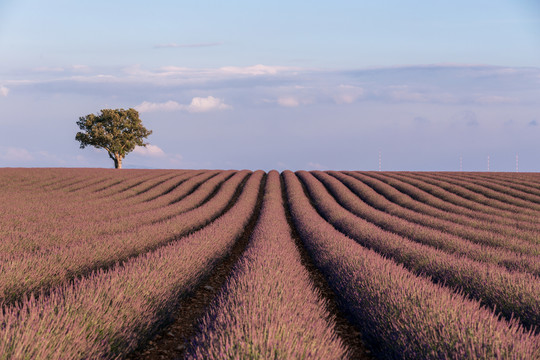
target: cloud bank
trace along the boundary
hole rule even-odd
[[[134,108],[142,113],[146,112],[165,111],[186,111],[192,113],[198,113],[214,111],[227,110],[232,109],[232,106],[225,104],[223,100],[212,96],[205,97],[207,98],[198,97],[194,97],[189,105],[184,105],[172,100],[162,103],[149,102],[145,101]]]
[[[441,65],[332,70],[265,65],[206,68],[190,68],[169,64],[154,68],[138,65],[102,68],[63,65],[64,71],[33,71],[25,69],[3,75],[0,86],[0,123],[11,130],[0,134],[0,165],[50,166],[110,166],[109,158],[100,154],[81,152],[87,163],[74,158],[78,147],[66,124],[73,124],[77,116],[103,108],[136,107],[139,111],[152,114],[144,117],[154,132],[149,142],[161,145],[138,149],[127,161],[137,166],[154,167],[233,168],[270,169],[281,161],[290,169],[313,168],[378,169],[378,150],[384,153],[383,169],[459,170],[459,155],[463,154],[463,170],[484,169],[486,153],[491,155],[492,169],[509,170],[519,151],[523,170],[538,171],[537,153],[540,128],[538,99],[540,95],[540,68],[514,68],[479,65]],[[41,148],[63,160],[55,160],[31,149]],[[29,123],[35,130],[30,135],[26,128]],[[192,115],[179,117],[176,112],[184,112]],[[191,117],[200,117],[202,121],[189,121]],[[58,129],[67,130],[60,137]],[[212,116],[199,115],[212,112]]]

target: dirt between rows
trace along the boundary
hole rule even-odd
[[[132,360],[138,359],[149,360],[182,359],[189,345],[189,341],[195,334],[199,320],[205,315],[208,307],[226,281],[236,263],[244,252],[249,242],[250,237],[256,225],[261,210],[266,176],[261,185],[255,211],[243,233],[235,244],[229,256],[219,263],[209,277],[200,284],[189,297],[182,300],[172,322],[167,325],[144,346],[131,354],[126,358]],[[335,332],[349,350],[351,359],[368,360],[374,359],[370,351],[362,340],[360,331],[349,322],[338,306],[335,295],[322,274],[318,271],[303,245],[293,224],[287,204],[285,193],[283,192],[286,214],[293,238],[300,252],[302,264],[306,267],[315,286],[325,300],[327,309],[335,325]],[[231,206],[237,200],[235,199],[231,202]],[[282,191],[284,189],[282,181]]]
[[[208,307],[226,281],[236,263],[245,250],[260,214],[266,180],[266,175],[261,183],[255,209],[246,227],[227,257],[218,263],[211,274],[197,286],[193,293],[181,301],[174,316],[173,321],[167,325],[159,332],[143,347],[128,355],[127,359],[134,360],[138,359],[149,360],[183,359],[191,338],[195,335],[198,322],[205,314]],[[246,178],[223,213],[229,210],[237,200],[248,178]]]
[[[282,196],[284,201],[287,221],[291,230],[291,234],[300,253],[302,265],[307,269],[311,280],[316,288],[324,299],[326,304],[326,309],[330,316],[334,321],[334,330],[343,343],[350,350],[350,359],[367,360],[371,360],[375,359],[366,345],[362,338],[361,332],[348,320],[346,315],[340,310],[335,293],[331,289],[324,275],[319,271],[305,248],[293,222],[288,203],[283,177],[281,177]]]

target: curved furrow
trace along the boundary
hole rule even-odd
[[[29,202],[24,198],[18,199],[20,203],[10,204],[10,211],[19,213],[18,217],[11,216],[13,224],[20,223],[17,227],[12,226],[7,228],[11,233],[7,233],[0,246],[4,252],[0,252],[3,258],[10,255],[13,251],[6,251],[10,245],[16,250],[17,246],[32,251],[48,251],[46,247],[57,247],[67,245],[74,242],[93,241],[107,232],[113,234],[114,227],[124,223],[125,227],[120,226],[120,230],[125,233],[134,231],[140,224],[135,216],[131,216],[132,222],[127,221],[130,211],[137,209],[133,205],[124,211],[124,205],[118,202],[110,203],[103,201],[97,202],[87,201],[69,195],[59,196],[53,193],[49,199],[42,199],[38,202]],[[160,215],[165,219],[190,209],[208,198],[218,185],[215,181],[202,188],[195,194],[171,207],[162,209],[151,207],[149,203],[145,205],[147,213],[139,212],[139,220],[149,219],[146,215]],[[184,187],[182,191],[186,195],[206,179],[202,178]],[[19,211],[18,205],[31,205],[24,207]],[[118,209],[122,209],[122,213],[117,215]],[[166,204],[172,198],[168,198]],[[153,221],[160,219],[155,217]]]
[[[134,204],[138,204],[147,200],[151,197],[153,192],[158,191],[165,184],[172,183],[174,180],[179,185],[191,178],[192,178],[205,172],[203,171],[176,171],[168,170],[158,177],[156,177],[152,183],[143,183],[127,190],[123,195],[122,200],[133,202]]]
[[[540,246],[540,238],[537,232],[518,230],[514,227],[476,219],[472,219],[468,216],[461,214],[450,213],[428,205],[423,202],[414,200],[406,194],[399,191],[395,186],[401,185],[395,181],[384,182],[374,178],[365,177],[359,174],[355,177],[335,172],[330,173],[340,180],[365,202],[380,210],[418,224],[434,228],[466,239],[479,244],[501,247],[532,255],[539,254]]]
[[[401,175],[390,173],[379,174],[373,173],[367,173],[363,174],[351,172],[345,173],[367,184],[390,200],[410,209],[475,228],[498,232],[504,235],[513,235],[535,243],[540,243],[540,238],[538,234],[540,230],[540,225],[528,218],[528,221],[512,218],[515,214],[493,209],[460,197],[441,188],[410,178],[405,178]],[[409,196],[413,201],[409,201]]]
[[[470,191],[483,196],[488,199],[488,201],[499,206],[508,206],[517,211],[515,212],[540,212],[540,204],[537,197],[519,191],[506,186],[501,186],[485,180],[467,178],[465,179],[450,173],[439,174],[427,173],[426,176],[435,179],[440,179],[453,185],[459,186]]]
[[[51,186],[51,191],[57,191],[72,192],[71,189],[80,189],[85,188],[86,184],[95,185],[99,185],[105,181],[111,180],[113,178],[110,173],[108,177],[100,176],[96,178],[95,173],[91,173],[90,176],[87,175],[81,178],[80,174],[76,177],[68,179],[64,182],[57,183]]]
[[[35,189],[53,185],[59,182],[66,181],[65,177],[59,177],[58,170],[60,169],[49,169],[45,168],[33,169],[22,169],[4,168],[2,170],[3,174],[2,179],[5,179],[2,185],[5,186],[15,185],[18,191],[25,188]],[[78,175],[73,173],[71,179],[75,178]],[[6,173],[11,174],[6,180]],[[34,176],[37,171],[40,176]],[[72,169],[61,169],[68,171]]]
[[[481,175],[487,178],[491,178],[498,177],[496,178],[517,179],[524,183],[536,184],[540,184],[540,179],[539,175],[540,173],[536,172],[471,172],[471,173]]]
[[[77,199],[86,206],[91,206],[94,204],[103,204],[102,208],[106,209],[107,203],[114,203],[117,207],[127,205],[129,210],[129,203],[133,200],[123,198],[122,191],[138,184],[153,180],[155,176],[144,176],[144,174],[128,174],[128,176],[124,176],[114,175],[105,181],[97,181],[92,184],[88,183],[75,189],[70,189],[66,195],[70,198]]]
[[[172,171],[168,171],[167,173],[162,176],[166,179],[161,179],[155,183],[154,183],[149,186],[141,186],[137,188],[132,190],[128,197],[131,198],[136,197],[134,198],[142,197],[143,194],[150,192],[155,188],[161,186],[161,185],[179,177],[182,176],[188,177],[198,175],[200,172],[183,172],[181,176]]]
[[[210,189],[205,193],[200,193],[183,202],[179,202],[175,206],[159,209],[163,205],[158,202],[138,205],[130,205],[124,202],[88,199],[84,196],[78,197],[72,194],[66,194],[51,192],[29,192],[16,194],[10,193],[11,197],[4,207],[0,211],[4,215],[0,219],[0,234],[3,240],[0,244],[0,254],[2,258],[11,257],[16,254],[31,252],[46,252],[49,247],[60,247],[75,242],[89,241],[107,233],[111,234],[119,230],[125,233],[132,231],[146,220],[157,221],[160,216],[164,219],[188,210],[197,205],[197,197],[201,197],[200,202],[206,199],[214,189]],[[183,187],[182,194],[186,195],[207,178],[201,177],[196,181]],[[171,192],[175,198],[182,193]],[[165,198],[166,204],[174,198]],[[139,215],[132,215],[137,211]],[[40,196],[39,201],[35,196]]]
[[[410,222],[405,218],[396,217],[386,212],[378,210],[365,203],[352,191],[337,179],[327,174],[313,171],[312,175],[322,182],[334,198],[341,206],[355,215],[372,223],[385,230],[399,235],[410,240],[442,250],[448,253],[467,257],[474,260],[494,264],[505,267],[509,270],[515,271],[528,272],[537,276],[540,276],[540,247],[526,250],[536,251],[535,256],[520,254],[510,250],[512,243],[504,244],[499,248],[479,245],[466,239],[424,226],[421,221],[414,223]],[[508,249],[502,248],[503,245]]]
[[[464,257],[453,255],[437,249],[414,242],[392,233],[385,231],[373,224],[352,214],[337,203],[318,180],[307,172],[301,171],[297,174],[302,180],[316,208],[327,221],[338,230],[354,239],[364,246],[374,250],[383,255],[391,258],[416,274],[430,276],[433,281],[443,284],[461,293],[461,291],[491,308],[508,319],[516,318],[525,326],[530,328],[540,324],[540,279],[528,273],[511,272],[502,267],[472,260]]]
[[[523,191],[516,188],[517,184],[510,182],[500,182],[495,179],[488,179],[471,176],[457,176],[454,174],[445,174],[443,178],[450,178],[454,180],[462,181],[464,180],[472,184],[481,186],[481,187],[508,197],[508,200],[517,205],[522,207],[539,209],[540,203],[540,194],[535,194],[530,192],[535,190]]]
[[[164,221],[200,206],[211,199],[219,190],[222,184],[227,180],[234,175],[235,171],[223,171],[216,174],[201,174],[201,177],[194,177],[185,181],[172,191],[162,196],[165,199],[157,198],[161,201],[156,201],[152,203],[145,203],[140,207],[133,206],[130,212],[119,217],[106,216],[104,220],[99,220],[90,224],[94,228],[99,230],[92,231],[92,236],[99,236],[112,235],[119,232],[131,232],[136,231],[139,227],[158,223]]]
[[[540,173],[536,172],[532,173],[522,172],[518,172],[520,173],[506,173],[486,174],[491,177],[496,176],[507,179],[510,178],[512,179],[516,178],[520,180],[517,180],[525,185],[538,187],[540,184]]]
[[[323,359],[345,359],[346,351],[334,332],[332,323],[321,299],[317,294],[306,270],[302,265],[300,255],[291,236],[282,201],[279,174],[273,170],[268,175],[262,210],[246,251],[237,264],[227,282],[202,320],[185,359],[225,359],[259,358],[298,359],[302,358]]]
[[[86,192],[94,192],[93,196],[100,197],[108,197],[108,194],[112,192],[113,193],[117,192],[117,187],[120,187],[124,182],[126,180],[121,177],[117,176],[113,176],[111,183],[101,184],[101,186],[97,188],[87,189],[83,190]],[[120,175],[125,175],[123,170],[121,174],[117,174]]]
[[[81,174],[73,169],[56,169],[40,168],[38,169],[13,169],[13,175],[17,177],[17,183],[25,180],[24,187],[36,188],[34,187],[39,186],[40,188],[51,187],[66,181],[71,181],[81,176]],[[47,174],[51,174],[49,178],[46,178]],[[34,175],[39,172],[39,177]]]
[[[112,191],[108,191],[115,194],[116,190],[114,186],[119,186],[125,182],[132,182],[136,178],[144,175],[140,174],[136,175],[135,173],[116,172],[109,169],[110,171],[105,172],[107,169],[103,169],[104,174],[108,173],[108,177],[106,177],[106,181],[98,181],[104,177],[104,176],[98,173],[94,174],[90,177],[87,177],[89,181],[96,179],[97,181],[92,183],[88,185],[79,186],[75,188],[66,189],[66,191],[71,192],[77,192],[86,193],[90,196],[98,197],[102,194],[94,194],[102,191],[105,193],[112,188]]]
[[[92,199],[98,199],[100,196],[99,192],[113,187],[118,185],[122,183],[122,180],[119,180],[117,176],[114,173],[107,177],[103,176],[104,177],[89,178],[75,184],[76,186],[71,187],[67,187],[60,189],[55,189],[56,191],[61,190],[68,193],[77,193],[78,196],[85,196]]]
[[[94,177],[103,180],[102,182],[94,182],[89,185],[79,186],[69,189],[70,192],[75,192],[80,191],[84,193],[88,193],[90,196],[101,197],[116,193],[118,189],[127,182],[131,182],[140,177],[145,176],[146,169],[144,171],[133,169],[127,169],[120,171],[116,169],[94,169],[88,179],[90,182]]]
[[[491,311],[457,293],[411,273],[401,266],[371,250],[366,249],[334,228],[320,216],[309,201],[299,180],[291,171],[284,171],[288,199],[295,225],[305,245],[317,266],[325,276],[339,298],[344,309],[369,341],[376,354],[382,358],[438,359],[526,359],[537,358],[540,354],[540,337],[526,332],[513,320],[509,322],[500,319]]]
[[[124,188],[105,194],[99,194],[101,195],[90,200],[93,202],[100,203],[113,202],[126,207],[128,211],[132,211],[132,206],[140,206],[139,203],[143,201],[144,197],[136,195],[140,192],[141,193],[146,189],[151,189],[168,180],[174,178],[184,180],[194,176],[197,172],[187,171],[174,171],[168,170],[160,173],[156,173],[150,178],[144,181],[139,179],[138,181],[128,184],[130,185],[125,184]],[[78,194],[74,194],[74,196],[83,196]]]
[[[209,176],[216,175],[220,171],[195,171],[184,173],[178,176],[174,176],[158,183],[150,187],[144,188],[139,190],[132,196],[133,200],[142,205],[144,203],[149,203],[161,198],[170,193],[186,182],[197,177],[204,177],[204,174],[209,174]],[[157,205],[161,206],[162,204]]]
[[[473,218],[480,218],[488,221],[492,220],[497,222],[512,225],[519,229],[529,229],[535,231],[540,231],[540,228],[537,223],[536,218],[529,216],[525,216],[502,210],[493,208],[467,199],[434,184],[412,177],[408,177],[403,174],[387,173],[380,175],[372,173],[363,173],[366,175],[385,181],[384,177],[389,178],[393,178],[432,196],[428,200],[422,194],[420,198],[417,198],[419,192],[405,190],[407,194],[420,201],[424,201],[429,204],[443,210],[450,211],[458,214],[462,213]]]
[[[220,179],[222,179],[224,171],[207,171],[203,172],[175,177],[167,181],[147,192],[147,197],[133,198],[134,202],[131,206],[130,211],[127,215],[132,216],[133,214],[147,212],[154,210],[162,210],[163,207],[169,206],[173,199],[179,201],[195,192],[201,185],[211,180],[211,185],[216,182],[211,179],[221,174]],[[226,174],[233,175],[230,172]]]
[[[3,260],[0,264],[0,301],[7,303],[12,303],[19,300],[27,293],[33,293],[51,288],[76,277],[84,275],[100,268],[105,268],[152,250],[178,239],[205,226],[223,213],[239,188],[250,172],[243,171],[237,173],[221,187],[218,193],[209,201],[199,207],[157,224],[148,225],[139,227],[136,232],[122,233],[100,238],[92,242],[87,241],[73,242],[68,246],[49,248],[42,252],[32,253],[22,257],[16,257]]]
[[[106,271],[99,271],[37,299],[31,298],[16,307],[5,307],[0,315],[0,340],[0,355],[7,359],[23,354],[28,358],[97,359],[111,359],[122,358],[143,343],[167,322],[181,300],[190,294],[199,282],[210,274],[217,263],[226,256],[248,223],[256,204],[263,172],[256,172],[247,181],[235,204],[226,212],[207,226],[179,241],[175,241],[150,253],[129,260]]]
[[[170,171],[163,172],[165,171],[152,170],[149,174],[145,173],[128,175],[125,179],[123,179],[119,187],[112,187],[100,192],[98,197],[117,198],[123,198],[125,194],[123,193],[137,187],[145,184],[149,182],[151,183],[159,178],[164,175],[170,173]],[[179,171],[178,174],[180,175],[185,173],[189,173],[191,171]]]
[[[432,174],[407,174],[408,176],[412,176],[437,185],[447,190],[472,201],[488,206],[494,209],[504,210],[515,214],[519,214],[534,217],[538,217],[539,213],[537,209],[526,208],[516,203],[518,199],[499,193],[497,193],[479,185],[464,182],[446,177],[438,177]]]
[[[151,186],[160,181],[164,177],[170,176],[171,171],[155,171],[150,175],[146,176],[143,180],[139,180],[136,182],[125,187],[117,192],[116,196],[123,195],[121,196],[127,195],[123,193],[132,193],[137,192],[138,188]],[[190,171],[179,171],[178,174],[188,173]]]
[[[536,202],[540,202],[540,184],[527,183],[519,180],[518,174],[513,174],[516,176],[510,177],[502,176],[499,174],[495,177],[490,177],[482,176],[476,173],[464,173],[463,178],[474,180],[480,179],[478,180],[486,181],[518,191],[531,195],[535,196]]]
[[[119,174],[116,178],[118,183],[108,185],[102,189],[93,190],[96,192],[95,196],[99,199],[108,198],[114,196],[120,192],[120,188],[127,182],[131,182],[129,174]],[[176,170],[179,174],[181,176],[185,174],[193,174],[197,171],[189,170]],[[140,177],[136,174],[138,173],[133,173],[132,178]],[[123,169],[122,173],[125,171]],[[167,170],[170,171],[172,170]]]
[[[155,223],[187,211],[195,207],[208,199],[224,178],[233,173],[225,174],[221,179],[210,181],[198,191],[193,190],[212,175],[200,177],[191,182],[187,182],[176,191],[170,193],[170,197],[163,203],[146,203],[131,205],[125,202],[113,201],[94,201],[72,196],[66,197],[57,197],[53,195],[51,199],[42,199],[40,204],[46,206],[39,211],[35,206],[24,211],[15,220],[11,214],[4,219],[11,219],[12,224],[16,221],[22,225],[16,227],[12,226],[6,228],[0,247],[0,258],[17,256],[29,252],[49,252],[48,248],[65,246],[74,242],[94,241],[101,237],[121,232],[126,235],[135,231],[142,225]],[[172,206],[162,206],[181,195],[188,197]],[[35,214],[30,218],[27,213]],[[29,203],[23,199],[23,204]],[[34,217],[40,220],[34,221]]]

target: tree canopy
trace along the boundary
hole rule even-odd
[[[108,152],[109,156],[114,162],[115,168],[120,169],[122,166],[122,161],[126,154],[134,150],[136,146],[146,146],[143,140],[153,132],[145,128],[142,123],[137,110],[130,108],[126,110],[122,109],[103,109],[99,115],[91,114],[79,118],[77,124],[82,131],[76,134],[75,139],[80,142],[80,148],[84,148],[89,145],[104,149]]]

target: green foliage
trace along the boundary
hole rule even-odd
[[[107,150],[110,158],[114,160],[116,168],[121,168],[121,162],[126,154],[134,150],[136,146],[146,146],[143,140],[153,132],[145,128],[142,123],[137,110],[131,108],[126,110],[122,109],[102,109],[100,115],[90,114],[79,118],[77,124],[82,131],[77,133],[75,139],[80,142],[80,149],[90,145]]]

